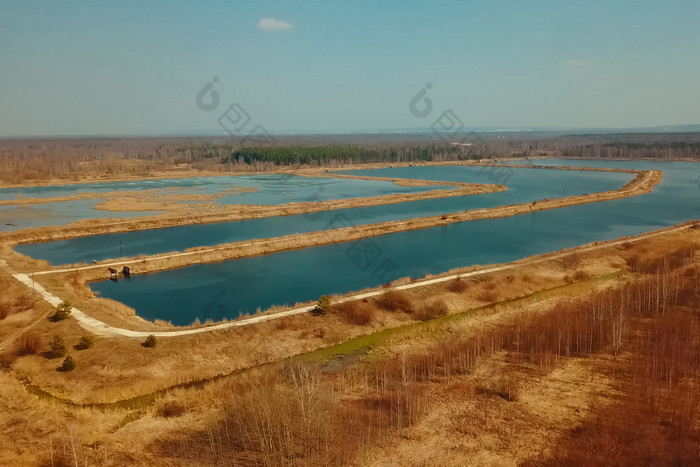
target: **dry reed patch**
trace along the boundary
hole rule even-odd
[[[26,466],[33,465],[51,465],[52,452],[55,465],[75,465],[75,459],[78,459],[78,465],[104,465],[107,458],[106,465],[126,465],[134,463],[138,458],[135,454],[142,449],[142,435],[123,435],[116,430],[123,415],[118,411],[99,411],[87,409],[72,409],[50,401],[46,401],[28,393],[11,375],[0,372],[0,392],[3,396],[0,400],[0,424],[3,428],[3,435],[0,439],[0,465]],[[141,453],[141,461],[148,459]]]
[[[553,440],[558,439],[582,421],[590,407],[612,391],[609,380],[597,376],[591,381],[591,368],[586,360],[574,359],[568,360],[548,374],[510,367],[499,355],[483,360],[473,375],[458,376],[447,383],[443,382],[430,385],[430,404],[426,407],[427,413],[412,426],[396,431],[380,446],[373,446],[360,459],[359,464],[370,465],[400,464],[405,465],[515,465],[549,451]],[[480,390],[502,371],[508,371],[518,382],[519,395],[516,401],[509,402],[502,397]]]
[[[370,304],[362,301],[355,300],[334,305],[332,310],[346,322],[346,323],[361,326],[365,326],[369,324],[374,320],[376,311]]]
[[[308,465],[330,462],[339,451],[347,449],[348,445],[341,442],[338,413],[340,405],[338,399],[331,394],[318,372],[306,366],[292,366],[280,373],[268,374],[247,382],[229,385],[230,389],[224,396],[225,408],[219,412],[217,419],[208,423],[206,429],[192,431],[183,429],[178,436],[158,441],[151,447],[160,456],[173,457],[185,462],[217,463],[225,459],[246,459],[254,464],[269,465],[289,464],[289,459],[295,459]]]
[[[477,299],[480,301],[487,303],[491,303],[496,302],[498,298],[498,294],[496,291],[492,290],[485,290],[483,291],[477,295]]]
[[[423,303],[418,309],[415,314],[416,319],[421,321],[425,321],[443,316],[446,316],[449,312],[449,308],[446,302],[443,300],[438,299],[433,301],[429,303]]]
[[[581,262],[581,255],[575,251],[570,254],[566,255],[561,259],[559,261],[563,269],[567,271],[575,271],[579,266]]]
[[[576,270],[573,275],[573,281],[578,282],[586,280],[589,278],[589,274],[586,272],[582,270]]]
[[[24,334],[17,339],[15,343],[15,348],[18,356],[37,355],[42,350],[44,346],[42,338],[38,334],[29,332]]]
[[[449,291],[458,294],[464,293],[468,289],[468,285],[467,281],[459,277],[457,277],[449,282],[447,287]]]
[[[161,417],[166,418],[179,417],[185,414],[188,408],[181,402],[177,400],[171,399],[160,403],[156,410],[157,414]]]
[[[413,302],[407,293],[402,291],[388,291],[374,299],[374,300],[378,307],[386,311],[395,312],[400,311],[411,315],[414,311]]]
[[[12,312],[12,306],[10,303],[4,302],[0,302],[0,321],[3,320],[9,316]]]

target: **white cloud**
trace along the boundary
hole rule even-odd
[[[292,28],[292,25],[286,21],[273,18],[262,18],[258,24],[261,29],[268,31],[287,30]]]

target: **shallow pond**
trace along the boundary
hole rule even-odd
[[[321,294],[342,293],[379,285],[400,276],[420,277],[462,266],[505,262],[596,241],[612,240],[624,235],[635,235],[700,217],[700,164],[679,162],[553,161],[548,164],[659,169],[666,173],[662,183],[651,193],[634,197],[519,215],[501,219],[480,220],[387,235],[357,242],[317,247],[213,264],[197,265],[150,275],[135,276],[129,281],[92,283],[91,288],[103,296],[121,301],[136,309],[138,315],[148,319],[160,318],[178,324],[189,324],[195,319],[234,317],[260,308],[318,299]],[[378,175],[426,178],[440,176],[436,168],[397,169],[372,171]],[[512,182],[519,178],[513,174]]]
[[[185,226],[83,237],[66,240],[17,246],[16,251],[34,258],[46,259],[53,264],[65,264],[112,258],[179,251],[198,246],[211,246],[226,243],[316,231],[346,225],[359,225],[457,212],[472,209],[530,202],[536,200],[617,189],[633,178],[632,174],[582,171],[529,169],[516,169],[509,173],[510,178],[498,181],[507,185],[508,191],[487,194],[424,200],[368,207],[334,210],[316,213],[230,222]],[[475,167],[407,167],[401,168],[349,172],[359,175],[388,176],[406,178],[483,183],[491,183],[491,173]],[[323,184],[315,187],[322,190]]]
[[[263,174],[261,175],[194,177],[182,178],[138,180],[118,182],[85,183],[31,187],[7,188],[0,189],[0,200],[13,200],[25,198],[41,198],[45,199],[89,193],[104,193],[116,191],[138,191],[156,189],[177,189],[176,193],[197,194],[213,194],[234,188],[255,188],[259,191],[242,193],[223,197],[221,202],[225,204],[275,204],[306,201],[313,193],[318,193],[319,200],[338,199],[360,196],[376,196],[384,194],[423,191],[433,187],[403,187],[387,181],[356,180],[322,177],[309,177],[281,174]]]
[[[265,174],[249,176],[227,176],[148,180],[121,182],[74,184],[38,187],[0,189],[0,200],[18,200],[24,198],[40,198],[45,199],[89,193],[101,194],[116,191],[139,191],[156,188],[162,194],[221,194],[217,199],[215,195],[213,201],[221,204],[262,205],[275,205],[299,202],[344,199],[359,197],[371,197],[389,194],[422,192],[447,187],[441,186],[400,186],[388,181],[382,181],[318,177],[307,177],[279,174]],[[39,204],[0,206],[0,231],[10,231],[25,228],[67,224],[82,219],[149,216],[157,213],[151,212],[114,212],[95,209],[95,205],[104,199],[95,199],[64,201]],[[225,192],[237,188],[251,188],[257,191],[235,193]]]
[[[37,227],[63,225],[80,220],[99,218],[123,218],[155,215],[160,213],[153,211],[122,211],[116,212],[97,210],[93,207],[103,199],[87,199],[85,200],[75,200],[42,204],[18,205],[6,205],[0,206],[0,232],[4,232]]]

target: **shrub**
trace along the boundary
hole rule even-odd
[[[517,401],[519,396],[519,380],[516,374],[508,370],[507,372],[495,375],[483,384],[477,387],[477,393],[497,396],[509,402]]]
[[[448,290],[451,292],[456,293],[462,293],[466,291],[468,287],[466,281],[459,277],[456,278],[449,282],[448,286]]]
[[[69,372],[69,371],[73,371],[75,368],[75,362],[71,356],[66,356],[62,364],[59,368],[60,371]]]
[[[25,311],[33,308],[36,302],[36,297],[30,293],[24,293],[15,300],[15,306],[18,311]]]
[[[581,261],[580,255],[575,252],[567,255],[560,259],[560,262],[564,269],[569,270],[575,270],[579,265]]]
[[[589,278],[589,276],[586,272],[581,270],[577,270],[574,274],[573,277],[573,281],[583,281]]]
[[[531,275],[527,274],[522,274],[520,278],[523,283],[529,284],[534,282],[534,278]]]
[[[55,335],[52,339],[49,344],[50,349],[48,353],[48,358],[57,358],[65,356],[67,352],[67,348],[65,344],[64,340],[61,336]]]
[[[16,341],[15,345],[18,355],[32,355],[37,354],[42,346],[42,342],[40,337],[37,334],[28,333],[23,335]]]
[[[85,335],[83,335],[80,339],[78,344],[76,345],[76,349],[81,350],[88,349],[93,346],[95,340],[93,336]]]
[[[276,320],[276,326],[278,330],[296,329],[297,328],[292,325],[292,319],[288,318],[282,318]]]
[[[416,318],[422,321],[428,320],[447,315],[448,313],[448,306],[444,300],[437,300],[432,303],[425,306],[416,314]]]
[[[359,325],[368,325],[374,318],[374,309],[369,304],[358,301],[352,301],[334,305],[333,311],[341,317],[345,321],[350,324]]]
[[[151,348],[156,347],[157,343],[157,341],[155,335],[151,334],[146,339],[142,344],[143,347]]]
[[[331,299],[326,295],[322,295],[317,302],[317,305],[313,312],[316,315],[321,315],[327,313],[331,308],[332,304]]]
[[[167,401],[160,406],[157,412],[160,416],[165,418],[176,417],[183,415],[186,411],[186,406],[176,401]]]
[[[413,313],[413,307],[411,302],[407,295],[403,292],[397,291],[386,291],[376,299],[377,305],[384,310],[393,312],[396,311],[402,311],[409,314]]]
[[[4,320],[6,317],[10,315],[11,311],[11,309],[10,304],[6,303],[2,302],[4,303],[0,303],[0,320]]]
[[[496,301],[498,297],[498,294],[493,290],[484,290],[484,291],[480,293],[477,297],[478,300],[491,303]]]
[[[66,301],[62,301],[56,308],[56,312],[52,315],[51,319],[55,322],[61,321],[67,318],[71,313],[72,309],[72,305]]]
[[[4,371],[6,370],[10,370],[15,362],[17,358],[17,355],[12,353],[8,353],[10,354],[6,354],[0,355],[0,370]]]

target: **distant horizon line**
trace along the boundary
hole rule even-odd
[[[480,133],[539,133],[582,134],[657,133],[693,133],[700,132],[700,124],[682,124],[678,125],[666,125],[635,127],[551,127],[547,126],[531,127],[512,127],[496,126],[470,127],[461,129],[457,134]],[[146,138],[169,137],[216,137],[241,138],[245,136],[233,136],[224,132],[215,132],[211,130],[180,130],[168,132],[139,133],[65,134],[40,134],[0,135],[0,139],[6,140],[29,139],[65,139],[78,138],[82,139],[95,138],[103,139],[112,138]],[[292,130],[268,133],[274,137],[297,136],[369,135],[397,135],[402,134],[411,135],[435,135],[435,131],[428,127],[368,130],[337,130],[333,131],[309,130]]]

